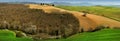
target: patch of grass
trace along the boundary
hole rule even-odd
[[[13,31],[7,30],[0,30],[0,41],[34,41],[30,38],[26,37],[16,37],[16,35]]]
[[[4,37],[15,38],[16,36],[17,35],[13,32],[8,30],[0,30],[0,37]]]
[[[90,13],[90,14],[94,14],[99,15],[110,18],[115,20],[120,21],[120,8],[109,6],[55,6],[63,9],[74,11],[78,11],[81,12],[82,11],[86,11]]]
[[[119,40],[120,36],[119,37],[120,33],[120,29],[104,29],[99,31],[93,32],[86,32],[77,34],[70,37],[66,39],[57,39],[43,40],[37,40],[40,41],[119,41],[120,39]]]
[[[118,29],[105,29],[98,31],[89,33],[89,32],[87,33],[83,33],[75,35],[69,38],[68,39],[68,40],[75,41],[119,41],[120,39],[118,38],[120,38],[119,34],[120,35],[119,31],[120,33],[120,30]]]

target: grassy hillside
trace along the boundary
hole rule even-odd
[[[37,40],[37,41],[119,41],[120,39],[119,38],[120,38],[119,34],[120,35],[120,30],[119,29],[103,29],[104,30],[96,31],[96,32],[84,32],[84,33],[79,33],[79,34],[77,34],[65,39],[48,39],[48,40]],[[19,38],[15,36],[15,33],[11,31],[8,30],[0,30],[0,41],[33,41],[32,39],[29,38]],[[34,41],[36,41],[34,40]]]
[[[120,30],[118,29],[104,29],[99,31],[93,32],[86,32],[77,34],[70,37],[66,39],[58,39],[54,40],[56,39],[46,40],[41,40],[42,41],[119,41],[120,39],[119,40],[120,36],[119,37],[120,33]],[[39,40],[39,41],[40,41],[40,40]]]
[[[115,20],[120,21],[120,8],[107,6],[57,6],[57,7],[69,10],[73,11],[77,11],[81,12],[82,11],[86,11],[92,14],[94,14],[104,16]]]
[[[34,41],[32,39],[25,37],[16,37],[16,35],[13,31],[7,30],[0,30],[0,41]]]

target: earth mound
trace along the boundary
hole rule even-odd
[[[1,5],[0,3],[0,17],[1,15],[0,20],[0,29],[4,29],[17,30],[24,32],[29,36],[31,36],[37,38],[58,38],[65,37],[75,34],[79,32],[79,27],[80,27],[78,19],[73,15],[69,13],[65,12],[67,13],[57,13],[51,12],[51,15],[49,12],[49,14],[44,12],[44,10],[40,9],[32,9],[28,8],[28,6],[20,4],[7,4]]]
[[[0,4],[0,29],[5,29],[16,30],[21,31],[27,34],[27,36],[30,36],[36,39],[41,39],[56,38],[67,37],[80,32],[86,32],[90,31],[88,32],[99,30],[105,28],[120,28],[120,22],[104,17],[96,15],[91,14],[87,14],[86,17],[82,16],[84,13],[80,12],[66,10],[51,6],[48,6],[44,5],[46,6],[31,4],[24,4],[26,5],[20,4]]]

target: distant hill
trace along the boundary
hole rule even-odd
[[[47,3],[50,4],[61,5],[74,6],[92,6],[96,4],[88,3],[76,3],[64,2],[50,2],[52,3]],[[4,3],[15,4],[39,4],[41,3],[33,2],[2,2],[0,3]]]
[[[0,3],[4,3],[15,4],[39,4],[35,2],[0,2]]]
[[[45,2],[0,2],[0,3],[4,3],[15,4],[37,4],[44,3],[51,4],[60,5],[73,6],[94,6],[98,5],[105,6],[109,6],[120,7],[120,5],[111,5],[113,4],[109,5],[111,4],[106,5],[97,3],[83,2],[71,3],[73,2],[56,2],[52,1],[54,2],[47,2],[49,3]]]
[[[113,7],[117,7],[120,8],[120,5],[113,5]]]
[[[91,6],[96,4],[88,3],[75,3],[63,2],[52,2],[52,4],[58,5],[62,5],[73,6]]]
[[[73,5],[71,3],[63,2],[54,2],[51,4],[60,5]]]

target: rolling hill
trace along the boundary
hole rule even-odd
[[[88,41],[83,39],[87,39],[87,36],[90,38],[92,37],[90,36],[89,35],[94,35],[95,34],[96,35],[100,33],[106,33],[103,31],[110,31],[112,33],[113,33],[112,30],[114,30],[114,28],[120,28],[120,22],[112,19],[97,15],[93,14],[87,14],[87,17],[83,16],[84,13],[82,12],[75,11],[71,11],[59,8],[52,6],[43,5],[31,4],[24,4],[26,5],[20,4],[6,4],[2,3],[4,4],[0,4],[1,8],[0,6],[0,14],[1,12],[0,17],[1,15],[0,20],[0,29],[4,29],[15,30],[21,31],[25,33],[26,33],[26,35],[33,38],[34,39],[50,39],[57,38],[55,39],[61,38],[65,38],[69,37],[71,37],[66,40],[69,40],[74,41],[70,39],[73,39],[77,41],[81,38],[81,40]],[[90,34],[88,35],[86,33],[84,38],[84,34],[82,37],[79,37],[79,36],[81,33],[82,32],[90,32],[94,34]],[[78,38],[71,38],[73,34],[74,35],[76,34],[79,33]],[[104,28],[108,28],[108,30],[98,31],[98,32],[95,30],[99,30]],[[100,37],[103,37],[101,36],[97,39],[104,39]],[[112,34],[112,36],[116,37],[118,36],[114,36],[114,34]],[[108,36],[107,38],[111,36],[111,35],[107,35]],[[63,40],[59,40],[60,41],[64,41],[64,39]],[[117,29],[116,33],[118,31]],[[119,33],[116,34],[119,35]],[[94,40],[93,37],[92,39]],[[93,36],[95,37],[97,36]],[[79,39],[77,40],[75,39]],[[46,40],[48,41],[50,40]],[[58,40],[56,40],[54,40],[56,41]],[[94,32],[95,31],[97,32]]]
[[[86,30],[84,31],[89,31],[89,29],[94,29],[93,30],[97,29],[97,26],[103,25],[101,26],[107,26],[111,28],[115,28],[116,27],[117,28],[118,27],[119,29],[120,25],[119,27],[120,22],[118,21],[117,21],[104,17],[92,14],[88,14],[87,17],[81,16],[84,14],[81,12],[73,11],[65,10],[63,9],[50,6],[43,6],[31,4],[30,3],[29,8],[34,9],[42,9],[47,13],[52,13],[50,12],[58,13],[58,11],[62,13],[65,12],[70,12],[68,13],[73,14],[77,19],[78,17],[79,23],[80,21],[80,26],[84,28],[83,29],[85,28]],[[112,24],[116,23],[115,24],[115,25]],[[87,27],[88,29],[86,29]]]

